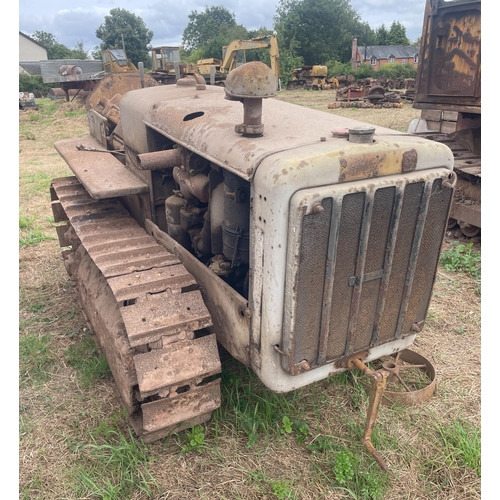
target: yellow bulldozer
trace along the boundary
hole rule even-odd
[[[175,84],[177,80],[189,74],[193,74],[197,72],[196,64],[192,63],[186,63],[181,61],[180,52],[180,47],[176,46],[159,46],[151,49],[152,55],[152,69],[151,76],[157,81],[162,84]]]
[[[105,73],[109,73],[131,71],[138,71],[137,67],[130,61],[128,59],[126,53],[124,49],[114,48],[116,49],[106,49],[102,50],[102,62]]]
[[[287,90],[292,90],[303,89],[322,90],[337,89],[339,85],[337,78],[328,78],[328,66],[320,65],[306,66],[292,70],[289,81],[287,85]]]

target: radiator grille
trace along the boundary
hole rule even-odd
[[[320,199],[322,210],[291,218],[290,224],[298,223],[300,236],[293,242],[295,269],[287,276],[288,280],[283,337],[285,355],[283,367],[291,373],[297,373],[305,360],[311,369],[366,349],[412,334],[423,324],[429,304],[453,190],[442,187],[442,177],[434,175],[390,183],[386,180],[378,186],[373,184],[348,189],[344,186],[334,187]],[[308,192],[292,210],[304,214],[307,200],[312,194]]]

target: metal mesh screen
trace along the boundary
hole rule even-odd
[[[305,215],[302,220],[298,267],[296,277],[293,330],[290,334],[288,368],[293,373],[293,367],[305,359],[312,368],[415,332],[415,326],[425,319],[432,291],[442,239],[446,225],[452,189],[441,189],[441,178],[426,181],[422,180],[345,193],[322,199],[323,212]]]

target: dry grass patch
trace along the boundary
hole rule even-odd
[[[368,123],[383,127],[390,128],[402,132],[406,132],[411,119],[420,117],[420,110],[413,109],[410,103],[404,102],[402,108],[384,109],[364,108],[366,109],[350,108],[328,109],[328,104],[335,102],[336,90],[317,91],[299,90],[285,91],[279,92],[277,99],[311,108],[351,119],[359,120]]]

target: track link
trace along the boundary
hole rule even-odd
[[[207,421],[214,410],[220,406],[220,378],[211,379],[222,370],[215,335],[206,331],[212,324],[212,319],[204,303],[196,281],[176,257],[155,241],[128,213],[118,199],[93,200],[75,176],[53,179],[50,187],[53,212],[66,269],[75,287],[88,322],[107,359],[123,404],[135,433],[147,442],[160,439],[171,433]]]

